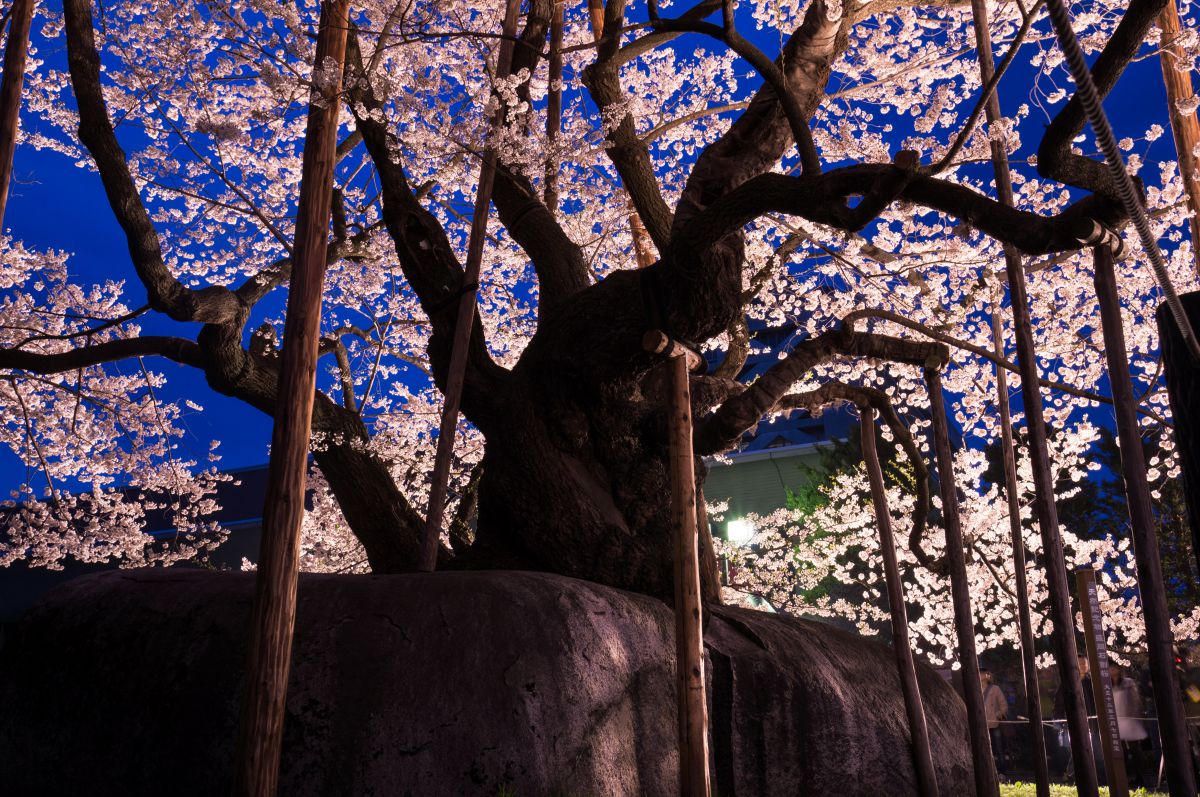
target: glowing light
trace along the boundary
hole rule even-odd
[[[753,537],[756,531],[754,524],[748,520],[740,519],[729,521],[726,525],[726,539],[731,543],[738,545],[743,545],[749,542]]]

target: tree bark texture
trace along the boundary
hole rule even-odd
[[[1019,626],[1020,646],[1028,719],[1029,745],[1034,768],[1037,797],[1050,797],[1050,785],[1036,656],[1035,640],[1032,627],[1027,571],[1020,502],[1021,486],[1018,474],[1006,369],[996,367],[997,396],[996,400],[1001,422],[1002,437],[1001,441],[1014,571],[1014,603]],[[994,349],[999,357],[1004,353],[1002,320],[998,300],[991,316]]]
[[[710,790],[708,727],[697,517],[697,496],[692,445],[692,424],[687,357],[680,354],[670,358],[669,367],[670,376],[667,401],[671,486],[670,499],[675,550],[674,589],[677,703],[681,793],[687,797],[708,797]]]
[[[19,125],[19,117],[30,30],[35,0],[13,0],[10,9],[9,31],[4,56],[3,76],[0,82],[0,231],[2,231],[13,165],[13,160]]]

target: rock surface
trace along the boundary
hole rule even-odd
[[[280,790],[285,795],[676,795],[673,614],[657,600],[544,573],[490,572],[392,576],[302,576]],[[158,570],[112,572],[82,577],[59,588],[26,615],[0,649],[0,793],[11,795],[227,795],[253,583],[251,574]],[[904,708],[891,650],[825,625],[724,607],[710,616],[707,630],[715,791],[721,795],[902,795],[915,793]],[[920,675],[942,795],[972,793],[962,701],[936,674],[925,668]]]

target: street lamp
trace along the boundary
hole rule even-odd
[[[726,523],[726,540],[732,544],[738,546],[743,546],[749,542],[753,537],[756,531],[755,525],[751,521],[744,519],[735,519]]]

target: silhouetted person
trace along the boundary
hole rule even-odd
[[[1144,714],[1142,697],[1136,681],[1127,675],[1124,668],[1120,665],[1109,664],[1112,683],[1114,705],[1117,718],[1118,728],[1128,769],[1131,775],[1131,785],[1136,788],[1143,788],[1147,786],[1143,773],[1143,758],[1142,743],[1149,735],[1143,718]]]
[[[993,675],[990,671],[981,669],[979,673],[981,691],[983,696],[985,715],[988,727],[992,750],[998,775],[1005,772],[1004,742],[1000,721],[1006,718],[1008,714],[1008,703],[1002,689],[993,682]]]
[[[1106,775],[1102,757],[1103,749],[1100,741],[1095,702],[1089,672],[1089,663],[1086,655],[1080,654],[1077,661],[1081,679],[1080,679],[1090,732],[1089,739],[1084,743],[1089,746],[1093,763],[1100,785],[1106,785]],[[1066,719],[1065,702],[1065,685],[1060,682],[1060,686],[1056,694],[1054,706],[1054,718],[1059,719]],[[1074,760],[1071,750],[1071,741],[1067,741],[1067,761],[1066,774],[1074,781]],[[1063,737],[1070,739],[1068,731]]]

